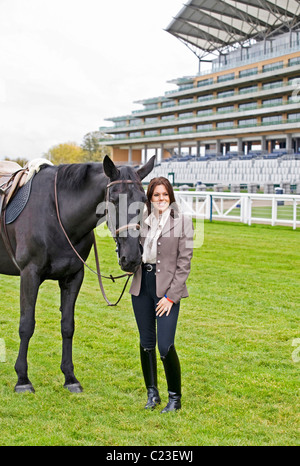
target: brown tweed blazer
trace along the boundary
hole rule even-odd
[[[156,278],[156,292],[158,297],[162,297],[166,294],[173,302],[177,303],[180,299],[189,295],[186,285],[186,281],[190,272],[191,264],[191,260],[193,253],[193,223],[190,217],[179,214],[174,218],[170,215],[157,241]],[[138,296],[140,292],[142,273],[141,265],[134,275],[129,292],[133,295]],[[140,241],[143,247],[149,227],[145,224],[142,225]]]

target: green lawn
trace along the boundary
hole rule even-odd
[[[71,394],[63,388],[64,379],[59,367],[61,350],[59,299],[57,283],[48,281],[41,286],[36,313],[36,329],[29,349],[29,376],[36,390],[35,394],[14,394],[13,389],[16,379],[14,368],[19,343],[18,330],[19,312],[18,279],[4,276],[0,277],[0,338],[4,339],[6,348],[6,362],[0,362],[0,445],[149,445],[153,446],[186,445],[299,445],[299,358],[292,357],[295,351],[294,340],[300,337],[299,287],[300,283],[300,231],[285,227],[253,226],[209,221],[205,226],[204,246],[195,250],[189,284],[190,298],[183,300],[176,338],[176,345],[182,364],[183,388],[182,411],[162,416],[158,410],[150,412],[143,410],[146,399],[139,361],[139,341],[128,292],[117,308],[107,307],[99,291],[96,277],[88,271],[77,304],[74,350],[75,373],[84,387],[83,394]],[[112,238],[98,239],[105,251],[100,252],[103,273],[118,272]],[[166,385],[160,360],[158,360],[159,380],[163,405],[167,402]],[[105,284],[110,299],[117,298],[121,283],[115,285]]]

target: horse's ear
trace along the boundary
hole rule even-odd
[[[152,170],[153,169],[156,156],[154,156],[156,155],[152,156],[148,162],[139,169],[138,168],[137,172],[141,180],[145,178]]]
[[[120,173],[118,169],[110,158],[110,157],[106,155],[104,158],[103,162],[103,166],[105,174],[112,180],[118,178]]]

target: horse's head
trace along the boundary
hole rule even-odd
[[[142,258],[141,249],[139,241],[139,229],[146,198],[141,182],[151,171],[154,165],[155,155],[144,165],[140,169],[136,170],[131,167],[127,166],[117,168],[111,159],[106,156],[103,162],[104,172],[109,179],[106,196],[108,225],[114,237],[117,244],[117,250],[119,257],[119,263],[123,271],[131,272],[135,272],[141,263]]]

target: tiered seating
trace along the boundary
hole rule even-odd
[[[255,183],[259,185],[263,185],[267,183],[279,184],[285,182],[295,184],[300,181],[300,158],[286,159],[282,156],[260,158],[256,157],[247,159],[222,157],[222,159],[211,159],[203,161],[195,161],[189,160],[183,161],[173,161],[165,162],[155,167],[151,173],[144,181],[149,182],[154,176],[163,176],[168,177],[168,173],[175,172],[175,183],[184,184],[195,184],[200,181],[205,184],[211,185],[216,184],[248,184]]]

